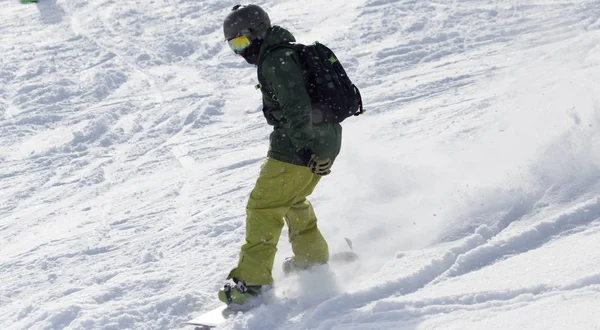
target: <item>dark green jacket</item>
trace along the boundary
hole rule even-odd
[[[313,123],[311,100],[307,91],[307,84],[299,58],[294,50],[287,48],[278,48],[266,51],[273,46],[280,43],[295,42],[294,36],[288,31],[278,26],[272,26],[265,38],[258,57],[259,69],[258,75],[262,85],[261,90],[263,97],[263,111],[268,123],[275,127],[270,137],[269,157],[285,162],[300,165],[306,165],[297,154],[298,149],[308,147],[319,157],[328,157],[333,161],[339,153],[341,147],[342,129],[340,123]]]

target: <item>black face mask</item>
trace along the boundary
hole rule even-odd
[[[249,64],[256,65],[257,65],[259,52],[261,47],[263,43],[263,39],[262,38],[258,38],[253,40],[251,45],[242,51],[237,54],[241,55]]]

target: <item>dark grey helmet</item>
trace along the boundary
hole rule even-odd
[[[262,35],[271,25],[270,19],[267,13],[260,7],[256,5],[251,4],[247,5],[236,5],[225,19],[223,25],[224,34],[226,41],[241,35],[248,35],[253,39]]]

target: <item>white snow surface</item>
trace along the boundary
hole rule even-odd
[[[291,252],[284,229],[276,261],[276,299],[250,312],[233,317],[221,329],[600,329],[600,12],[599,0],[320,0],[288,1],[260,0],[274,23],[288,28],[303,43],[319,41],[333,48],[362,93],[367,114],[344,121],[344,147],[331,175],[323,179],[312,199],[332,252],[348,250],[343,237],[351,238],[361,262],[345,267],[330,267],[336,278],[325,272],[284,279],[278,265]],[[232,53],[223,40],[221,22],[235,2],[179,0],[40,0],[39,4],[22,5],[16,0],[1,0],[0,25],[0,329],[192,329],[183,322],[220,305],[215,294],[235,264],[245,230],[245,204],[267,152],[269,128],[263,118],[254,68]]]

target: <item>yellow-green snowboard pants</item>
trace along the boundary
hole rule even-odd
[[[284,223],[284,218],[287,224],[295,262],[301,264],[314,264],[328,261],[329,255],[328,246],[317,226],[317,219],[312,206],[306,197],[310,195],[320,180],[320,176],[313,174],[308,167],[286,163],[268,157],[263,164],[255,186],[249,198],[246,209],[246,229],[245,242],[242,246],[237,267],[230,272],[228,279],[235,278],[249,285],[264,285],[273,283],[272,272],[277,246]]]

